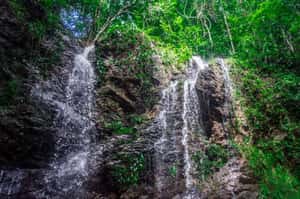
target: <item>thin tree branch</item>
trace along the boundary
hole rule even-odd
[[[107,28],[121,15],[125,13],[128,8],[132,6],[132,4],[127,4],[129,5],[124,6],[118,10],[118,12],[113,16],[108,18],[101,28],[98,32],[93,41],[94,42],[98,41],[100,38],[100,37]]]

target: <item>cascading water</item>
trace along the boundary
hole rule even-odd
[[[91,138],[94,127],[92,120],[93,96],[93,90],[95,82],[95,76],[93,68],[88,58],[89,53],[94,49],[94,45],[85,48],[83,53],[76,55],[74,61],[73,68],[69,76],[65,90],[65,95],[64,99],[58,99],[58,92],[54,89],[46,89],[41,85],[37,85],[32,92],[34,96],[44,103],[55,107],[57,114],[54,124],[57,130],[55,137],[55,151],[54,158],[47,169],[20,169],[12,171],[6,170],[0,171],[0,194],[6,198],[29,198],[40,199],[79,198],[84,198],[84,185],[89,175],[89,163],[93,161],[88,158],[91,152]],[[49,88],[50,83],[46,82]]]
[[[199,100],[197,95],[196,88],[195,88],[198,76],[200,71],[204,69],[208,66],[200,57],[193,57],[189,66],[187,70],[187,78],[184,83],[183,111],[182,116],[183,121],[182,136],[182,144],[184,148],[184,164],[185,162],[184,170],[185,182],[186,194],[185,198],[190,199],[188,198],[193,198],[193,188],[195,185],[192,175],[191,176],[192,170],[192,163],[191,156],[189,150],[189,140],[192,133],[199,132],[203,132],[202,120],[200,116],[199,109]]]
[[[83,53],[75,56],[73,69],[69,76],[69,77],[66,89],[66,100],[65,104],[62,104],[61,111],[57,123],[59,126],[59,130],[57,133],[55,160],[51,164],[52,170],[44,176],[45,183],[50,185],[47,191],[52,192],[59,193],[60,197],[65,194],[68,195],[71,191],[76,193],[79,198],[83,187],[82,186],[88,176],[88,156],[90,152],[91,132],[94,126],[92,119],[93,91],[95,80],[95,76],[93,68],[88,58],[89,53],[94,49],[94,46],[90,46],[85,48]],[[55,198],[55,194],[51,193],[51,198]],[[41,194],[45,194],[44,190]]]
[[[193,132],[203,132],[201,117],[199,111],[199,106],[197,93],[195,88],[199,72],[209,66],[199,57],[193,57],[187,69],[186,78],[183,82],[179,80],[171,82],[169,87],[163,90],[161,102],[161,110],[154,125],[158,126],[158,130],[160,133],[160,137],[155,144],[155,149],[156,153],[155,158],[155,163],[156,167],[155,172],[155,183],[159,198],[163,198],[170,194],[173,188],[175,193],[181,189],[185,198],[198,198],[198,194],[194,192],[195,185],[192,173],[193,168],[189,146],[190,137]],[[185,182],[181,182],[183,178]]]
[[[224,111],[227,111],[228,113],[224,115],[230,116],[231,106],[231,99],[232,87],[232,83],[230,79],[229,70],[227,63],[226,65],[224,59],[220,58],[217,59],[217,60],[220,65],[221,68],[223,73],[224,83],[224,94],[225,98],[224,107]],[[224,117],[223,120],[223,124],[226,125],[226,123],[228,120],[228,118]]]
[[[176,111],[176,106],[178,94],[177,87],[178,83],[179,82],[175,81],[171,83],[169,87],[163,90],[162,95],[161,103],[162,105],[162,109],[159,114],[157,123],[158,122],[160,127],[161,135],[160,139],[155,143],[155,147],[157,155],[156,156],[156,160],[157,166],[155,172],[156,187],[159,193],[163,191],[164,187],[167,183],[168,179],[166,177],[167,172],[170,165],[168,161],[172,159],[177,159],[176,154],[177,150],[176,149],[176,135],[174,131],[174,123],[170,123],[170,118],[172,113],[173,115]],[[176,157],[169,157],[174,155]]]

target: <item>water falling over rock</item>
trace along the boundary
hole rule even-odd
[[[196,133],[203,134],[202,121],[201,115],[199,113],[200,109],[196,88],[196,84],[199,72],[209,66],[199,57],[193,57],[188,66],[185,78],[172,81],[168,87],[162,91],[161,109],[154,125],[161,136],[155,144],[155,181],[157,192],[157,197],[162,198],[167,198],[172,195],[181,194],[180,197],[189,198],[197,198],[198,196],[195,190],[196,185],[193,173],[194,174],[189,145],[190,145],[192,134]]]
[[[201,111],[201,107],[199,105],[197,93],[196,88],[196,84],[198,76],[200,71],[208,67],[208,64],[203,61],[200,57],[193,57],[189,66],[187,70],[187,78],[184,83],[184,89],[183,110],[182,117],[183,121],[182,136],[182,144],[184,147],[184,161],[185,165],[184,169],[185,183],[186,193],[185,198],[189,199],[190,198],[195,198],[194,193],[193,194],[196,185],[192,175],[192,163],[191,156],[189,148],[190,139],[192,134],[199,132],[203,134],[203,127],[201,115],[198,113]]]
[[[59,128],[57,135],[55,159],[51,164],[52,169],[44,178],[46,182],[51,184],[50,188],[50,192],[57,192],[68,195],[72,192],[72,194],[76,193],[77,197],[79,197],[83,184],[88,176],[88,156],[90,152],[91,133],[94,125],[92,120],[93,91],[95,80],[95,76],[94,71],[88,57],[89,53],[94,49],[94,46],[90,46],[85,48],[83,53],[75,56],[74,63],[74,67],[69,77],[66,89],[66,102],[60,107],[61,111],[57,121]],[[51,195],[52,198],[56,196]]]
[[[155,160],[156,164],[155,175],[156,186],[159,193],[163,192],[168,184],[168,170],[170,166],[170,161],[178,159],[178,153],[179,151],[177,147],[178,143],[178,132],[176,132],[175,121],[171,121],[172,114],[176,114],[176,109],[178,97],[178,93],[177,88],[178,83],[179,82],[175,81],[170,83],[169,87],[163,90],[162,95],[161,104],[162,102],[162,109],[159,114],[157,120],[160,128],[161,136],[155,144],[156,153]]]
[[[11,171],[3,169],[0,173],[0,193],[7,198],[34,198],[38,199],[42,198],[53,199],[74,197],[72,198],[83,198],[85,193],[84,189],[84,185],[89,175],[89,156],[91,152],[91,137],[93,136],[94,124],[92,119],[93,99],[93,90],[95,82],[95,76],[93,67],[88,59],[89,53],[94,50],[94,45],[84,48],[84,52],[75,56],[73,67],[69,75],[63,97],[56,88],[55,80],[42,83],[37,85],[32,91],[32,96],[42,103],[47,104],[47,108],[54,108],[56,113],[56,118],[53,122],[53,125],[56,130],[55,139],[54,155],[50,163],[47,168],[35,169],[19,169]]]

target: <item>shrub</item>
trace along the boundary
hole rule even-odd
[[[115,134],[120,135],[134,135],[136,133],[136,129],[131,127],[128,127],[124,126],[122,122],[120,121],[114,121],[110,123],[106,123],[105,125],[105,129],[106,128],[110,130]]]
[[[9,81],[8,81],[6,86],[2,91],[0,94],[0,105],[7,105],[11,104],[13,100],[14,100],[18,93],[20,89],[20,82],[18,80],[14,79]]]
[[[171,175],[172,177],[176,177],[177,173],[177,170],[176,165],[172,165],[169,169],[168,171],[170,176]]]
[[[247,143],[240,146],[240,149],[245,156],[248,160],[248,163],[250,167],[254,172],[255,175],[259,177],[260,195],[261,198],[284,199],[295,199],[300,197],[300,193],[299,191],[300,185],[299,180],[292,175],[289,170],[277,163],[277,158],[273,152],[265,152],[261,150],[256,147]]]
[[[120,187],[121,188],[127,188],[133,185],[137,185],[140,181],[141,175],[145,168],[145,159],[143,154],[136,154],[134,155],[130,154],[127,154],[123,155],[119,155],[119,157],[118,157],[121,162],[113,166],[112,170],[112,174],[114,179]]]
[[[204,180],[211,174],[219,169],[224,166],[228,159],[229,155],[225,148],[220,145],[216,144],[211,144],[206,147],[206,148],[204,152],[203,151],[199,151],[195,153],[192,157],[193,161],[195,162],[196,166],[197,173],[200,180]]]

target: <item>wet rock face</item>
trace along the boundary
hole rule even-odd
[[[0,0],[0,29],[1,27],[0,36],[0,61],[1,65],[0,70],[0,88],[6,86],[6,81],[11,78],[17,76],[18,73],[22,76],[27,76],[28,74],[26,69],[19,66],[25,63],[21,63],[23,56],[26,56],[30,45],[30,34],[26,31],[24,27],[17,19],[7,0]]]
[[[183,105],[183,93],[182,82],[175,80],[170,83],[169,87],[165,88],[162,92],[162,96],[160,104],[161,105],[160,112],[151,125],[147,130],[146,135],[148,139],[149,148],[154,151],[152,159],[152,163],[153,165],[151,169],[152,178],[148,181],[153,186],[152,188],[154,192],[155,198],[170,198],[178,194],[182,194],[185,190],[183,153],[184,149],[181,143],[182,141],[182,133],[181,128],[183,125],[182,115]]]
[[[138,64],[133,60],[136,60],[136,55],[130,56],[131,53],[139,53],[138,44],[121,45],[120,42],[124,42],[124,37],[119,42],[118,37],[106,40],[96,45],[95,69],[98,76],[98,83],[95,87],[95,121],[98,132],[99,139],[102,144],[112,146],[108,151],[103,154],[103,159],[100,164],[98,161],[99,169],[92,175],[88,184],[89,193],[96,193],[97,197],[102,198],[136,198],[142,194],[143,190],[147,190],[148,195],[150,191],[144,185],[137,189],[127,190],[128,183],[120,182],[124,179],[117,179],[116,174],[117,167],[136,167],[132,163],[122,159],[126,156],[133,157],[143,154],[145,161],[145,167],[151,167],[151,160],[150,150],[148,150],[146,138],[142,135],[143,129],[140,128],[140,122],[135,123],[131,121],[131,116],[136,116],[140,117],[150,111],[155,103],[155,98],[159,99],[159,90],[157,88],[161,82],[154,77],[153,70],[154,64],[150,62],[143,66],[138,65],[146,63],[144,62]],[[112,128],[106,127],[117,122],[121,123],[122,127],[135,131],[128,134],[115,133]],[[145,169],[147,171],[139,176],[139,183],[143,183],[149,180],[152,176],[150,173],[152,169]],[[145,77],[139,77],[140,74],[146,74],[150,84],[146,88],[143,81]],[[150,103],[146,100],[151,96],[154,101]],[[103,67],[105,71],[101,73],[98,67]],[[128,177],[126,173],[122,177]]]
[[[204,129],[210,144],[219,144],[226,147],[229,152],[231,157],[224,166],[210,176],[205,181],[201,183],[201,198],[214,199],[222,198],[227,199],[233,198],[244,199],[249,198],[251,199],[258,198],[258,186],[255,179],[247,166],[247,162],[242,158],[232,149],[228,145],[228,136],[234,137],[235,136],[231,130],[231,113],[232,109],[231,100],[231,83],[229,77],[228,68],[224,66],[224,61],[217,58],[216,63],[212,64],[201,73],[199,75],[196,86],[200,105],[199,108],[202,115]]]
[[[9,5],[9,2],[6,0],[0,0],[0,14],[1,12],[0,19],[0,25],[1,29],[0,36],[0,45],[1,53],[5,53],[5,49],[8,50],[11,48],[16,48],[16,46],[26,46],[27,42],[26,42],[29,38],[29,34],[27,33],[24,34],[24,30],[21,25],[16,18],[12,10]]]
[[[201,68],[196,78],[187,78],[196,72],[187,73],[187,75],[176,78],[169,82],[169,86],[164,89],[162,93],[159,111],[149,128],[146,128],[145,133],[140,136],[146,140],[145,144],[141,143],[147,149],[152,151],[150,161],[151,166],[147,168],[150,175],[149,179],[144,181],[147,185],[132,188],[121,194],[123,198],[210,198],[257,198],[257,185],[253,177],[247,168],[247,163],[228,147],[228,139],[227,135],[229,132],[231,102],[230,95],[231,90],[227,67],[225,67],[223,60],[218,60],[215,64],[205,65],[197,65]],[[221,168],[216,169],[204,180],[200,177],[196,168],[196,163],[186,157],[187,152],[191,157],[199,151],[205,151],[207,146],[211,144],[221,144],[229,154],[227,163]],[[186,128],[196,125],[193,129],[187,133],[187,143],[183,142],[184,135],[182,130],[186,121],[195,121],[187,124]],[[189,172],[190,183],[195,186],[187,191],[187,178]],[[192,85],[194,79],[197,80],[195,86],[196,94],[191,91]],[[135,152],[142,150],[136,147]],[[188,171],[187,163],[191,164]],[[191,84],[185,84],[186,81]],[[199,114],[194,114],[198,111]]]
[[[210,178],[207,182],[203,184],[202,199],[216,199],[220,198],[229,199],[233,198],[242,199],[254,199],[258,198],[258,186],[255,179],[252,174],[249,170],[245,161],[241,158],[233,158],[228,161],[228,163]]]
[[[7,167],[36,168],[46,167],[48,160],[53,156],[53,148],[54,144],[53,135],[57,130],[54,127],[55,116],[59,114],[54,106],[40,99],[31,92],[36,83],[40,81],[35,66],[25,60],[19,64],[24,65],[28,65],[28,76],[21,76],[22,86],[20,88],[20,93],[13,99],[14,101],[10,104],[1,108],[0,113],[1,117],[0,124],[0,165]],[[67,68],[72,65],[73,53],[74,49],[67,48],[62,57],[61,65],[57,65],[53,72],[53,76],[60,71],[63,65]],[[64,91],[63,87],[66,80],[66,75],[60,74],[53,83],[53,89],[62,95]],[[61,95],[57,94],[55,98],[59,99]]]
[[[12,6],[13,2],[9,2],[8,0],[0,0],[0,25],[1,29],[0,36],[0,53],[11,55],[11,57],[18,57],[12,53],[19,55],[25,54],[29,52],[21,50],[27,48],[30,52],[30,48],[34,41],[33,40],[32,36],[29,32],[27,27],[16,16]],[[46,13],[44,9],[35,1],[31,0],[27,0],[22,2],[22,4],[26,10],[26,15],[23,16],[22,20],[27,21],[46,20]]]
[[[31,89],[42,79],[43,68],[38,64],[38,58],[49,58],[54,50],[58,48],[58,44],[55,39],[63,41],[64,49],[61,58],[54,63],[56,63],[51,72],[54,76],[60,73],[54,84],[57,91],[64,92],[62,88],[67,74],[63,75],[62,68],[63,66],[67,68],[72,66],[72,61],[77,44],[68,40],[61,39],[62,35],[55,35],[54,39],[49,37],[40,43],[37,49],[33,48],[34,43],[31,35],[21,22],[19,22],[7,0],[0,0],[0,25],[1,29],[0,36],[0,102],[0,164],[2,168],[41,168],[45,167],[52,156],[54,143],[53,134],[56,130],[53,126],[54,117],[57,115],[57,111],[53,106],[41,101],[32,95]],[[32,1],[25,1],[29,14],[35,16],[39,15],[39,18],[43,18],[45,13],[41,9],[37,8],[38,5]],[[10,98],[5,97],[8,87],[9,89],[11,84],[17,92]]]
[[[30,92],[28,88],[21,87],[23,88],[18,88],[24,93],[15,100],[14,105],[0,109],[1,120],[0,121],[0,164],[3,166],[38,167],[42,165],[48,153],[48,149],[51,149],[51,134],[45,132],[52,132],[48,121],[51,121],[51,114],[48,113],[44,115],[45,111],[40,110],[29,100]],[[24,27],[19,23],[10,6],[8,1],[4,0],[0,0],[0,25],[1,29],[0,38],[0,55],[1,67],[0,94],[3,96],[9,81],[14,78],[23,79],[29,77],[29,72],[26,68],[28,63],[21,59],[27,52],[29,37],[29,33],[25,31]],[[38,151],[42,152],[39,154],[35,153]],[[10,99],[3,99],[6,101]]]
[[[200,73],[197,82],[196,87],[200,105],[199,108],[199,112],[201,113],[203,121],[204,129],[205,132],[208,137],[211,137],[221,144],[226,140],[225,134],[224,119],[228,117],[228,110],[224,109],[224,105],[226,100],[225,89],[225,84],[223,76],[223,72],[221,68],[220,69],[220,64],[211,65]]]
[[[125,125],[129,123],[128,116],[133,114],[140,115],[150,111],[155,103],[159,100],[159,91],[157,88],[160,84],[160,80],[155,79],[154,68],[154,63],[151,62],[147,63],[138,63],[127,61],[131,59],[128,52],[136,53],[139,44],[131,44],[125,47],[118,44],[111,44],[109,40],[106,44],[99,44],[95,46],[100,50],[97,51],[98,61],[101,59],[105,71],[104,75],[99,74],[99,83],[96,89],[96,105],[99,112],[97,119],[99,125],[103,127],[107,123],[115,121],[121,121]],[[115,42],[118,42],[118,37],[110,39]],[[144,66],[139,66],[142,64],[147,64]]]
[[[0,134],[0,163],[2,167],[37,168],[43,167],[47,165],[47,159],[50,158],[53,147],[52,133],[55,130],[51,128],[53,117],[53,112],[50,110],[44,110],[36,107],[33,103],[29,104],[22,104],[12,107],[6,111],[1,110],[0,113],[1,117],[0,124],[1,133]]]
[[[142,103],[139,95],[138,97],[138,89],[141,83],[138,79],[128,77],[114,76],[106,76],[107,79],[105,83],[100,89],[98,93],[101,95],[98,102],[101,108],[99,110],[104,114],[105,114],[104,118],[107,119],[111,118],[112,120],[121,117],[121,120],[125,120],[125,115],[135,113],[141,113],[145,112],[145,108]],[[115,110],[119,110],[116,113]],[[113,116],[115,114],[120,114]]]

